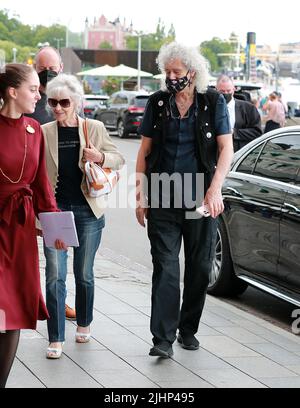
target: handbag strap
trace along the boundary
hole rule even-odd
[[[83,131],[85,138],[86,143],[86,147],[88,148],[90,147],[90,143],[89,139],[88,130],[87,119],[85,119],[83,123]]]

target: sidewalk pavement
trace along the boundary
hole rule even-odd
[[[201,346],[198,351],[183,350],[176,341],[174,345],[174,358],[166,360],[148,356],[152,343],[149,329],[151,290],[151,271],[145,269],[144,273],[138,273],[136,265],[114,260],[109,250],[101,250],[96,259],[95,267],[96,285],[95,292],[94,321],[92,325],[92,340],[87,344],[76,344],[74,340],[76,326],[74,322],[66,321],[66,341],[63,355],[60,360],[47,360],[44,355],[48,344],[46,322],[39,322],[37,331],[22,331],[21,339],[16,359],[7,385],[10,388],[177,388],[300,388],[300,338],[259,318],[238,309],[218,299],[208,296],[205,308],[197,336]],[[68,303],[74,306],[74,276],[68,274]],[[42,284],[44,287],[44,264],[42,260],[41,274]]]

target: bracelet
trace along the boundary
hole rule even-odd
[[[105,155],[102,151],[102,158],[100,162],[99,163],[100,166],[102,167],[105,161]]]

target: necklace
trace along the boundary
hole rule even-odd
[[[184,109],[188,106],[190,106],[193,102],[193,100],[189,98],[188,99],[184,101],[180,101],[176,100],[176,103],[179,108],[180,109]]]
[[[9,178],[3,171],[0,167],[0,170],[1,174],[8,180],[13,184],[15,184],[19,183],[22,177],[24,172],[24,168],[27,155],[27,131],[25,127],[24,145],[24,156],[21,169],[20,175],[18,179],[19,180],[14,181]]]

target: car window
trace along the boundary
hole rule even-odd
[[[134,98],[133,104],[138,107],[145,107],[147,103],[148,100],[148,96],[141,96],[143,97],[138,97]]]
[[[239,166],[238,165],[237,171],[243,173],[252,174],[254,170],[256,163],[261,151],[262,151],[263,145],[260,145],[249,153]]]
[[[128,102],[128,100],[126,96],[124,95],[117,95],[114,101],[115,104],[127,104]]]
[[[295,184],[300,187],[300,168],[299,166],[298,173],[295,180]]]
[[[273,179],[279,181],[290,183],[294,183],[300,164],[300,134],[298,135],[284,135],[268,141],[259,157],[253,174],[259,176]]]

